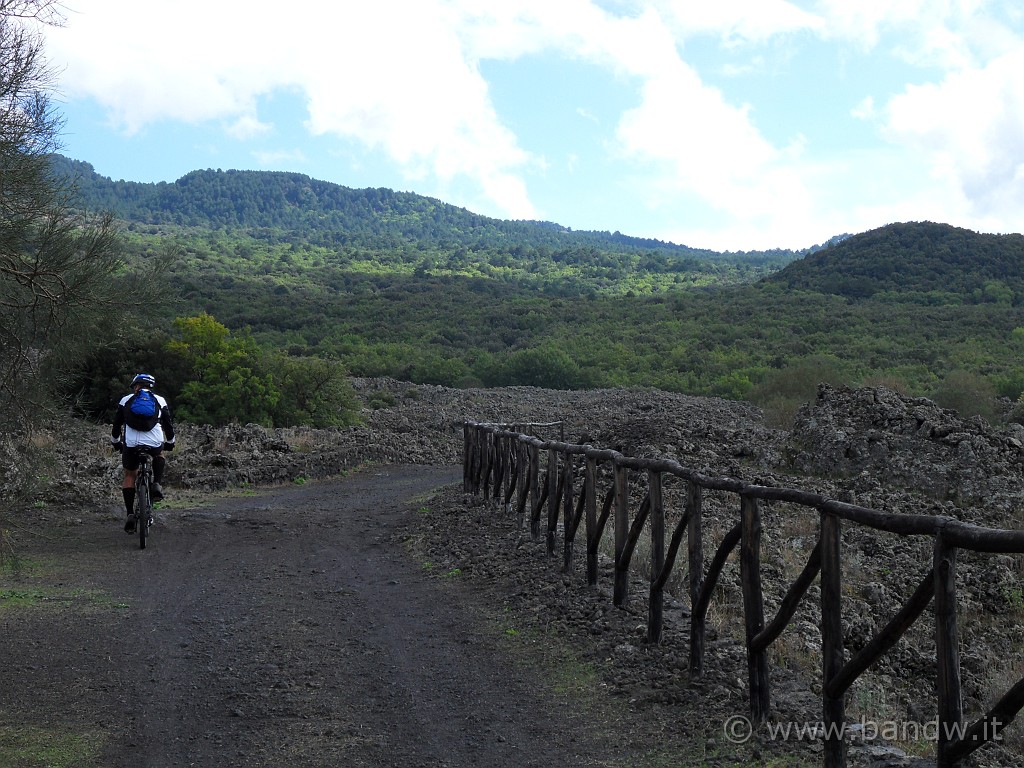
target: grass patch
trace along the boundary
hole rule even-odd
[[[0,590],[0,611],[41,607],[63,609],[77,609],[83,611],[91,611],[96,609],[107,610],[111,609],[122,610],[129,608],[129,604],[115,599],[103,592],[95,590],[75,589],[69,592],[51,590],[44,587],[24,587],[2,586]]]
[[[20,556],[13,549],[0,559],[0,576],[19,578],[29,577],[33,575],[38,571],[39,565],[35,562]]]
[[[239,486],[211,491],[206,494],[209,496],[223,498],[254,497],[260,495],[261,489],[248,485]],[[264,492],[272,488],[268,487],[263,489]]]
[[[0,574],[20,574],[25,564],[24,560],[19,554],[15,546],[14,539],[10,531],[6,528],[0,527]]]
[[[564,658],[560,664],[552,670],[552,675],[549,680],[553,690],[558,693],[578,695],[595,692],[600,688],[601,678],[597,671],[592,665],[573,658]]]
[[[45,593],[37,590],[7,589],[0,589],[0,610],[10,607],[16,607],[33,606],[41,601],[49,599]]]
[[[47,729],[24,726],[0,726],[0,764],[8,768],[88,768],[96,765],[102,746],[102,738],[94,733],[86,734],[71,733],[64,729]]]
[[[508,627],[506,623],[502,634],[507,639],[506,644],[514,657],[523,661],[527,667],[539,666],[543,669],[544,677],[553,692],[590,700],[590,704],[597,704],[599,695],[603,697],[601,690],[601,677],[594,664],[582,659],[570,649],[565,647],[562,640],[549,631],[536,628],[524,628]]]

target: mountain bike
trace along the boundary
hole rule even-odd
[[[146,548],[150,527],[153,523],[152,511],[151,486],[153,482],[152,456],[144,451],[140,451],[140,463],[135,482],[135,514],[136,530],[139,536],[140,549]]]
[[[140,462],[135,479],[135,497],[134,510],[129,516],[130,521],[135,522],[135,531],[139,534],[140,548],[146,548],[149,532],[149,528],[153,524],[151,486],[154,481],[152,465],[152,455],[145,451],[139,451]],[[112,446],[115,451],[121,452],[128,450],[120,441]],[[131,530],[126,527],[126,531]]]

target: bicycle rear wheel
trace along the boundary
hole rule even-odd
[[[136,493],[138,514],[137,517],[137,529],[139,536],[140,549],[146,548],[149,532],[150,522],[152,511],[151,500],[149,490],[149,484],[144,480],[138,483]]]

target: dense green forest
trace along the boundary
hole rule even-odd
[[[161,263],[169,302],[153,311],[156,330],[172,338],[174,319],[207,313],[228,329],[279,355],[337,361],[354,375],[383,376],[454,386],[528,384],[565,388],[640,385],[705,395],[752,399],[785,413],[813,394],[816,383],[885,383],[906,392],[983,405],[997,394],[1016,399],[1024,388],[1024,237],[984,235],[933,223],[896,224],[796,252],[718,253],[612,233],[575,232],[551,223],[492,220],[414,193],[348,189],[293,173],[196,171],[169,185],[116,182],[96,175],[88,164],[59,159],[57,169],[76,176],[84,207],[111,210],[123,221],[124,245],[139,263]]]
[[[512,263],[578,262],[594,270],[594,276],[622,277],[621,269],[639,265],[645,271],[683,272],[707,269],[709,264],[738,265],[761,271],[773,270],[813,250],[797,252],[786,250],[722,253],[609,232],[575,231],[551,222],[497,220],[428,197],[385,189],[352,189],[296,173],[210,170],[191,172],[175,182],[152,184],[118,181],[97,175],[90,164],[54,156],[55,172],[75,179],[84,204],[93,209],[110,210],[126,222],[247,234],[266,242],[296,242],[330,249],[390,251],[394,259],[420,261],[444,254],[443,264],[478,259]]]
[[[1015,304],[1018,296],[1024,297],[1024,236],[979,234],[963,229],[928,223],[894,225],[868,232],[811,255],[768,279],[772,284],[839,295],[854,299],[870,297],[886,300],[940,305],[987,302]]]

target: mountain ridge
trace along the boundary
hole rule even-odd
[[[261,240],[280,240],[284,233],[301,233],[307,242],[326,247],[419,248],[502,252],[514,258],[568,254],[571,260],[602,255],[654,256],[656,270],[689,268],[698,262],[751,265],[759,269],[749,277],[785,287],[858,298],[889,292],[944,295],[960,293],[982,300],[986,291],[1024,293],[1024,236],[1017,234],[986,234],[938,222],[896,222],[855,234],[844,233],[801,250],[716,251],[608,231],[574,230],[552,221],[494,219],[419,193],[379,188],[353,188],[290,171],[193,170],[173,182],[116,181],[98,174],[90,163],[54,155],[54,170],[74,180],[86,208],[109,210],[126,221],[146,225],[256,232]]]
[[[387,188],[352,188],[288,171],[194,170],[173,182],[146,182],[116,181],[98,174],[90,163],[56,155],[53,162],[57,173],[74,179],[84,203],[88,208],[110,210],[123,219],[146,224],[241,229],[277,229],[303,232],[313,243],[338,245],[367,244],[398,246],[410,242],[445,248],[472,247],[483,242],[508,250],[518,248],[546,248],[551,251],[586,248],[613,253],[632,254],[653,253],[671,258],[713,261],[783,264],[823,246],[817,245],[801,250],[777,249],[721,252],[615,232],[576,230],[551,221],[494,219],[419,193],[394,191]]]

